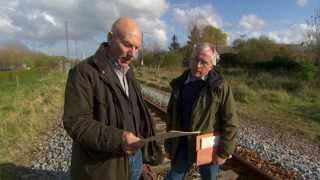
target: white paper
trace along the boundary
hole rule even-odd
[[[179,137],[184,136],[186,136],[198,134],[201,132],[199,131],[188,132],[182,131],[170,131],[168,132],[159,134],[155,136],[149,137],[145,139],[141,140],[145,143],[152,141],[162,141],[166,139]]]
[[[205,137],[201,138],[201,142],[200,149],[203,149],[216,146],[218,145],[219,137],[220,136],[212,136],[208,137]]]

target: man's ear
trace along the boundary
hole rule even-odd
[[[112,32],[108,32],[107,37],[108,42],[111,41],[112,37],[113,37],[113,33]]]

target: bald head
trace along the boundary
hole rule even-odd
[[[136,22],[132,19],[128,17],[122,17],[117,20],[114,23],[111,30],[108,35],[109,47],[110,53],[113,58],[114,59],[122,66],[128,66],[131,62],[137,53],[141,45],[141,38],[142,36],[139,28]]]
[[[131,34],[137,36],[141,36],[141,33],[139,27],[135,21],[132,18],[128,17],[121,17],[118,19],[113,23],[111,31],[114,37],[115,36],[122,37],[126,35]]]

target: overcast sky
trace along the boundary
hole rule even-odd
[[[136,19],[144,32],[145,46],[150,47],[157,45],[166,49],[173,34],[177,34],[180,44],[185,44],[190,29],[190,25],[196,23],[200,25],[210,24],[221,29],[228,34],[228,42],[230,43],[241,35],[246,35],[246,37],[257,37],[264,34],[280,43],[299,43],[303,41],[305,29],[307,28],[306,21],[313,13],[315,8],[319,8],[319,0],[271,0],[267,1],[253,0],[225,0],[221,1],[215,0],[128,0],[15,0],[0,0],[0,43],[11,41],[17,41],[23,43],[32,49],[37,50],[56,55],[66,55],[65,26],[67,21],[69,34],[70,56],[75,57],[82,58],[89,55],[94,52],[98,45],[106,39],[105,33],[110,30],[112,22],[120,16],[130,16]]]

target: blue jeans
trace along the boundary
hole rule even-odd
[[[164,179],[167,180],[183,180],[190,166],[188,163],[188,160],[187,149],[188,148],[179,146],[176,155],[176,157],[172,159],[171,168]],[[216,180],[219,172],[219,167],[218,165],[208,164],[210,165],[205,165],[199,166],[201,178],[203,180]]]
[[[143,165],[142,154],[141,150],[139,150],[134,154],[129,156],[129,164],[130,170],[131,180],[139,180],[143,170]]]

